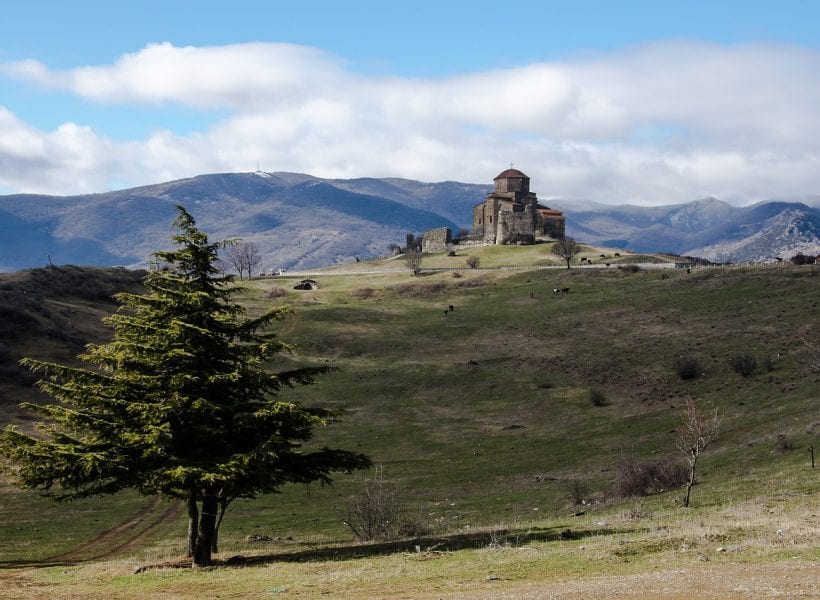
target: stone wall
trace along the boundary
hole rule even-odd
[[[452,243],[452,234],[450,228],[438,228],[424,232],[422,244],[422,251],[432,253],[443,252],[447,251],[448,245]]]
[[[535,241],[535,216],[531,206],[526,206],[524,210],[515,212],[504,210],[498,212],[498,229],[495,241],[496,244],[533,244]]]
[[[563,239],[565,236],[565,222],[563,218],[555,218],[538,215],[536,226],[540,232],[554,239]]]

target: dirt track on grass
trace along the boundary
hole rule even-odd
[[[154,497],[150,503],[124,521],[109,529],[102,532],[90,540],[62,554],[48,558],[43,561],[49,563],[53,562],[57,563],[76,562],[98,560],[111,558],[134,547],[141,545],[148,536],[164,524],[176,518],[182,507],[182,503],[177,500],[165,503],[158,497]]]

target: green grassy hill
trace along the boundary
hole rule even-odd
[[[104,340],[109,334],[100,319],[117,309],[112,295],[120,291],[134,291],[139,289],[144,272],[115,268],[64,266],[25,270],[13,273],[0,273],[0,419],[7,422],[14,421],[21,415],[15,405],[21,401],[36,397],[36,392],[30,388],[34,377],[17,363],[21,357],[37,356],[46,360],[73,361],[88,342]]]
[[[413,276],[407,271],[344,274],[338,268],[315,276],[319,290],[295,291],[296,277],[251,281],[244,300],[251,312],[288,302],[295,311],[280,329],[282,339],[296,344],[293,362],[332,365],[340,369],[309,388],[285,391],[283,398],[342,410],[343,417],[318,433],[316,443],[367,452],[399,492],[405,516],[423,537],[393,545],[357,546],[343,522],[350,498],[362,488],[362,474],[340,476],[332,488],[289,487],[283,494],[233,503],[220,535],[225,555],[261,556],[267,562],[313,561],[335,577],[279,565],[283,580],[349,593],[362,581],[350,573],[365,567],[379,573],[367,595],[402,588],[407,596],[421,595],[420,578],[431,577],[445,587],[477,569],[498,570],[525,585],[550,572],[575,577],[651,570],[692,563],[717,547],[739,549],[726,559],[772,563],[788,555],[810,562],[820,559],[812,539],[818,525],[818,470],[810,470],[808,450],[820,430],[820,375],[817,365],[820,270],[816,267],[732,267],[685,270],[571,269],[537,268],[546,255],[534,255],[523,269],[466,269],[463,256],[449,266],[443,256],[426,260],[425,267],[462,268]],[[0,490],[3,513],[0,563],[10,565],[121,556],[144,563],[173,558],[183,554],[183,514],[129,494],[59,507],[5,485]],[[613,494],[623,460],[676,459],[675,436],[680,410],[689,398],[723,413],[720,439],[704,454],[690,510],[679,509],[680,488],[639,499],[619,499]],[[396,574],[395,558],[347,562],[350,557],[412,551],[417,547],[450,551],[426,574]],[[124,548],[103,532],[142,510],[158,516]],[[111,305],[90,305],[84,299],[64,308],[83,334],[104,335],[87,324]],[[533,249],[509,247],[482,256],[482,266],[505,266]],[[700,377],[683,381],[673,364],[683,354],[700,362]],[[755,358],[758,368],[747,378],[735,372],[729,362],[742,354]],[[512,552],[489,561],[483,552],[491,548],[536,548],[533,555]],[[243,585],[230,575],[219,589],[258,584],[260,575],[248,573]],[[62,354],[48,347],[19,343],[32,356]],[[74,585],[97,578],[87,567],[76,567]],[[161,590],[160,576],[145,576],[146,589]],[[6,388],[5,407],[17,398],[18,388]],[[581,489],[585,505],[576,507],[572,491]],[[555,553],[581,548],[595,556]],[[39,577],[47,581],[56,572],[44,569]]]

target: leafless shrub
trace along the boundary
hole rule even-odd
[[[480,264],[480,257],[475,255],[472,255],[467,257],[466,262],[467,266],[473,269],[477,268]]]
[[[410,268],[415,276],[419,275],[421,271],[421,267],[423,258],[423,254],[417,250],[408,250],[405,254],[404,261],[406,265]]]
[[[358,299],[368,299],[373,297],[376,291],[372,288],[366,287],[368,288],[360,288],[352,291],[351,294],[354,297]]]
[[[744,377],[748,377],[753,374],[757,367],[757,362],[755,358],[748,354],[742,354],[732,357],[730,360],[730,365],[733,371]]]
[[[460,272],[456,271],[453,272],[452,273],[452,277],[456,279],[460,279],[462,276],[462,275]]]
[[[675,371],[682,380],[694,379],[701,375],[702,371],[702,367],[697,358],[687,355],[679,355],[674,362],[674,367]]]
[[[591,388],[590,391],[590,400],[593,406],[599,407],[607,405],[608,403],[605,393],[601,389],[597,388]]]
[[[283,297],[288,295],[288,291],[286,289],[279,287],[274,287],[269,290],[266,295],[266,298],[273,299]]]
[[[794,449],[794,447],[792,443],[785,434],[778,434],[773,452],[778,455],[786,454],[785,453]]]
[[[619,465],[616,483],[616,494],[620,497],[633,497],[649,495],[680,487],[687,482],[688,469],[685,463],[667,457],[654,460],[640,461],[630,458],[623,459]]]
[[[404,297],[428,297],[442,292],[447,288],[446,284],[442,282],[433,282],[431,283],[405,284],[392,287],[391,291],[396,295]]]
[[[410,519],[402,518],[399,525],[397,533],[398,537],[403,538],[417,538],[427,536],[433,534],[433,529],[419,519]]]
[[[377,467],[374,476],[370,478],[365,478],[363,487],[359,495],[355,497],[349,509],[344,523],[360,541],[386,540],[395,538],[399,531],[401,510],[398,493],[395,487],[385,480],[382,467]]]
[[[484,282],[480,279],[465,279],[467,280],[460,281],[452,285],[455,288],[460,288],[458,289],[480,287],[484,285]]]
[[[574,505],[578,505],[585,504],[589,498],[590,492],[590,488],[587,482],[579,480],[571,480],[569,483],[569,492]]]
[[[627,273],[636,273],[641,270],[640,266],[635,264],[630,264],[628,265],[619,265],[617,268],[621,271]]]
[[[622,513],[625,521],[638,521],[653,518],[653,513],[647,509],[639,502]]]

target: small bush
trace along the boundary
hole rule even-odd
[[[372,479],[365,478],[362,491],[354,499],[349,509],[344,523],[360,541],[388,540],[396,537],[401,526],[400,519],[401,509],[397,490],[383,478],[383,469],[378,467]]]
[[[288,291],[283,288],[279,287],[274,287],[269,290],[266,295],[266,298],[271,299],[283,297],[288,295]]]
[[[425,297],[435,295],[440,293],[447,289],[446,283],[440,282],[432,282],[434,283],[414,284],[406,284],[392,287],[391,290],[395,295],[406,297]]]
[[[757,366],[757,361],[753,356],[746,354],[735,356],[730,359],[730,366],[734,371],[744,377],[748,377],[753,374]]]
[[[700,363],[697,358],[685,355],[681,355],[676,358],[674,364],[675,371],[682,380],[687,380],[697,378],[702,372],[702,368]]]
[[[641,267],[635,264],[630,264],[628,265],[622,265],[618,266],[618,269],[626,273],[636,273],[640,271]]]
[[[480,264],[480,257],[478,256],[472,255],[467,257],[466,262],[467,266],[473,269],[477,268]]]
[[[373,297],[376,291],[372,288],[366,287],[368,288],[362,288],[352,291],[351,294],[354,297],[358,299],[368,299]]]
[[[585,504],[588,499],[589,499],[590,491],[589,485],[585,482],[580,480],[572,480],[569,484],[569,492],[574,505],[578,505]]]
[[[783,454],[794,449],[794,447],[792,443],[785,434],[778,434],[776,441],[775,447],[773,452],[778,455]]]
[[[598,388],[592,388],[590,391],[590,400],[593,406],[598,406],[596,407],[604,406],[608,404],[606,396],[604,392]]]
[[[461,272],[455,271],[452,273],[452,277],[456,279],[460,279],[462,276]]]
[[[688,469],[686,464],[680,461],[668,458],[639,462],[629,458],[622,461],[619,467],[616,485],[616,494],[623,498],[649,495],[680,487],[686,484],[688,480]]]
[[[467,279],[453,284],[453,288],[471,288],[480,287],[486,284],[480,279],[474,279]]]
[[[434,533],[433,529],[418,519],[402,519],[399,525],[397,532],[398,537],[403,538],[417,538],[431,535]]]

